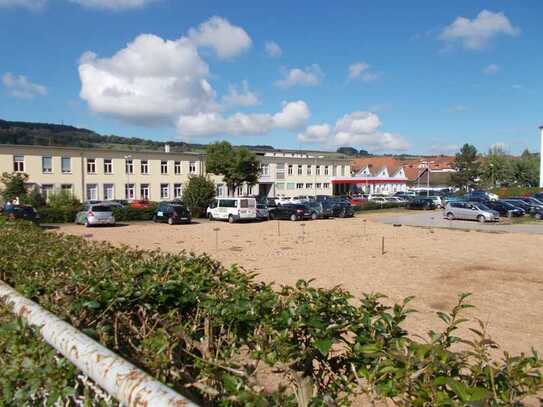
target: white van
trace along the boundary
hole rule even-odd
[[[232,197],[234,198],[218,198],[208,207],[206,211],[208,219],[213,220],[218,219],[223,220],[227,220],[231,223],[241,220],[256,220],[256,199],[244,197],[240,198]]]

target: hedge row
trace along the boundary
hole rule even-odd
[[[148,220],[152,220],[155,210],[155,206],[149,208],[134,208],[130,207],[116,208],[113,209],[113,214],[116,221],[133,221]]]
[[[501,197],[520,196],[528,196],[538,192],[543,192],[542,188],[515,187],[503,187],[501,188],[495,188],[490,191],[494,193]]]
[[[58,405],[117,406],[117,402],[79,372],[74,365],[56,353],[56,351],[42,340],[39,334],[20,319],[11,314],[7,306],[0,303],[0,358],[2,365],[0,372],[0,405],[4,406],[13,405]]]
[[[56,208],[45,207],[37,209],[37,211],[40,216],[40,223],[71,223],[75,221],[76,215],[79,211],[78,209],[72,209]]]
[[[404,207],[407,205],[404,203],[398,203],[392,202],[382,203],[371,201],[364,201],[352,207],[356,211],[387,209],[394,208]]]
[[[227,268],[208,257],[116,248],[109,244],[87,241],[79,237],[46,233],[31,225],[7,223],[0,227],[0,278],[116,352],[141,366],[151,374],[200,403],[219,406],[244,405],[319,406],[390,400],[399,405],[419,406],[456,405],[513,405],[527,396],[543,389],[542,362],[537,354],[491,360],[489,351],[496,346],[486,335],[484,328],[476,329],[468,342],[457,336],[457,328],[463,322],[462,311],[467,308],[466,295],[460,296],[458,304],[450,313],[438,313],[445,327],[423,340],[401,328],[411,312],[408,299],[388,307],[380,295],[364,295],[356,301],[349,292],[340,288],[320,289],[301,279],[295,286],[283,286],[277,292],[271,284],[257,282],[254,276],[234,266]]]

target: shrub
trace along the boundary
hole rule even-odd
[[[392,202],[382,203],[371,201],[367,200],[369,201],[364,201],[357,205],[352,208],[354,208],[359,211],[384,209],[404,207],[405,205],[406,204]]]
[[[54,193],[49,195],[47,205],[48,207],[56,209],[75,210],[79,210],[81,206],[81,202],[71,193],[66,191],[62,191]]]
[[[183,200],[187,207],[191,209],[192,216],[196,218],[201,217],[205,217],[207,208],[212,202],[215,197],[215,184],[207,178],[203,176],[191,176],[188,183],[187,183],[183,192]]]
[[[316,288],[303,279],[293,287],[285,286],[276,292],[271,284],[257,282],[254,276],[234,266],[227,268],[206,256],[176,255],[114,247],[108,243],[90,242],[79,237],[45,233],[27,223],[0,225],[0,278],[126,358],[134,361],[156,377],[203,404],[220,405],[346,405],[361,395],[373,401],[390,399],[399,405],[485,405],[502,406],[515,405],[526,396],[542,390],[542,361],[537,353],[512,357],[506,354],[503,360],[492,360],[489,352],[498,346],[488,338],[482,324],[468,341],[456,335],[459,326],[465,321],[460,313],[469,306],[466,295],[460,295],[457,306],[449,313],[437,313],[445,327],[423,340],[401,328],[410,314],[409,297],[399,304],[386,305],[382,295],[365,295],[356,301],[349,292],[338,287],[330,289]],[[269,391],[269,376],[278,386]]]
[[[133,221],[152,220],[153,216],[156,206],[148,208],[134,208],[130,207],[116,208],[113,209],[113,214],[116,221]]]
[[[46,206],[46,201],[38,186],[34,186],[28,195],[26,199],[27,203],[36,209],[41,208]]]
[[[39,213],[41,223],[71,223],[75,221],[76,215],[79,210],[80,209],[60,208],[47,207],[37,208],[38,215]]]
[[[534,188],[514,186],[509,186],[511,187],[507,187],[495,188],[490,191],[501,197],[520,196],[531,195],[534,193],[543,191],[543,189],[539,188]]]

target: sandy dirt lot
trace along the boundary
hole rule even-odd
[[[184,250],[196,253],[207,253],[227,264],[237,263],[247,270],[257,272],[262,280],[279,284],[294,284],[297,279],[315,279],[315,285],[327,287],[341,285],[358,297],[365,292],[382,292],[396,302],[411,294],[416,296],[413,305],[419,312],[410,317],[407,327],[422,335],[429,329],[441,327],[435,312],[452,309],[460,292],[470,292],[474,294],[470,301],[478,308],[467,315],[477,317],[488,323],[488,332],[505,349],[513,353],[528,352],[532,346],[543,352],[543,235],[485,233],[474,231],[396,227],[376,222],[374,215],[363,217],[302,222],[276,221],[257,223],[230,224],[204,221],[198,224],[170,226],[166,224],[136,223],[125,226],[87,229],[77,225],[64,225],[58,231],[140,248],[159,249],[174,252]],[[381,238],[385,237],[385,255],[381,254]],[[218,251],[215,245],[218,232]]]

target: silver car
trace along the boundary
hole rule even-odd
[[[112,212],[113,206],[106,203],[92,204],[86,203],[81,210],[77,213],[75,221],[76,224],[82,224],[87,227],[99,225],[115,225],[115,219]]]
[[[444,212],[446,218],[450,220],[458,219],[471,220],[476,220],[481,223],[490,222],[495,222],[499,221],[499,213],[491,209],[480,203],[460,202],[450,202],[446,204]]]
[[[260,220],[268,220],[269,218],[269,210],[266,204],[257,203],[256,206],[256,218]]]

